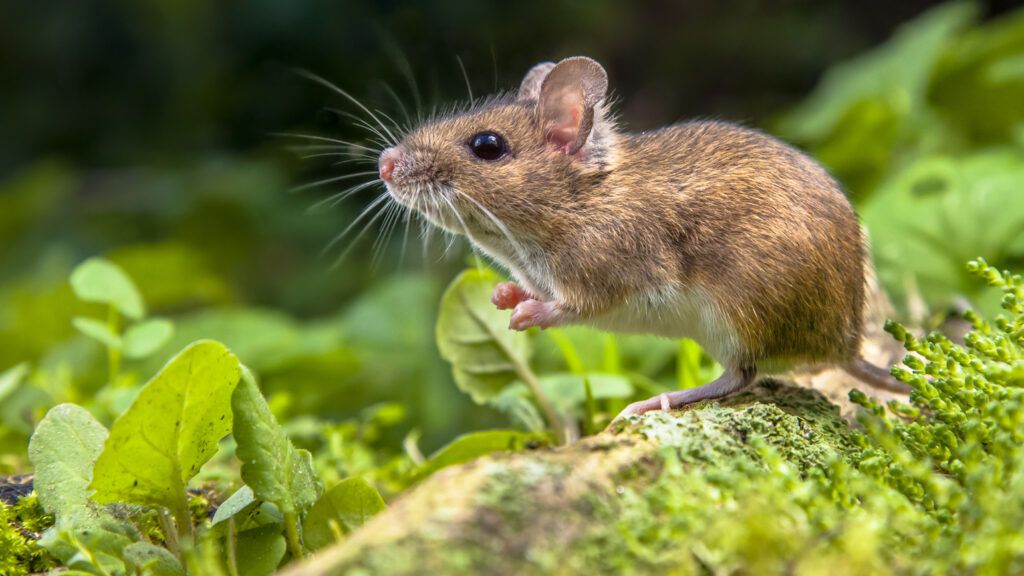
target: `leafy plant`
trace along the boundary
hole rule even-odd
[[[103,304],[109,308],[106,321],[80,316],[73,318],[72,322],[76,329],[105,346],[108,352],[109,380],[111,384],[116,384],[120,375],[122,356],[132,359],[144,358],[155,352],[167,342],[173,334],[174,325],[169,321],[161,318],[147,318],[144,302],[133,281],[116,265],[102,258],[92,258],[79,265],[71,274],[70,283],[75,295],[82,301]],[[132,322],[126,329],[122,329],[122,318]]]

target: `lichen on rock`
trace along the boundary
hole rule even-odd
[[[767,380],[724,403],[711,402],[673,413],[654,412],[630,419],[601,434],[566,447],[488,457],[437,473],[344,543],[295,569],[295,574],[371,573],[376,574],[459,574],[469,572],[500,574],[677,571],[684,574],[725,569],[744,557],[746,568],[791,566],[804,553],[808,562],[817,562],[822,548],[864,544],[866,535],[884,539],[884,526],[856,525],[857,532],[825,536],[843,522],[847,510],[821,488],[833,469],[852,471],[860,454],[859,442],[838,409],[814,391]]]

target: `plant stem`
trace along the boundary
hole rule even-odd
[[[109,380],[111,385],[115,386],[119,377],[121,361],[121,351],[118,347],[107,346],[108,356]],[[115,307],[111,305],[108,311],[108,327],[113,334],[119,334],[120,327],[119,317],[119,313]]]
[[[538,379],[529,366],[518,360],[513,354],[508,354],[518,375],[527,385],[555,433],[559,443],[567,444],[575,440],[573,433],[542,390]]]
[[[228,519],[228,532],[226,546],[227,568],[230,576],[239,576],[237,564],[236,546],[237,532],[237,528],[234,517]]]
[[[298,525],[298,515],[294,512],[284,513],[283,518],[285,526],[288,548],[293,559],[300,559],[304,557]]]
[[[168,550],[178,558],[181,559],[181,549],[175,525],[168,511],[163,509],[158,509],[158,521],[162,530]]]
[[[181,496],[173,512],[179,540],[191,540],[193,533],[192,519],[189,511],[186,492],[183,486],[180,492]]]

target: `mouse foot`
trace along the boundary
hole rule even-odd
[[[492,302],[498,309],[503,310],[512,309],[522,302],[530,299],[530,295],[522,288],[514,282],[502,282],[495,286],[492,293]]]
[[[543,302],[532,299],[527,299],[517,304],[514,309],[509,326],[513,330],[522,331],[532,327],[546,328],[561,325],[563,318],[562,313],[556,302]]]
[[[667,411],[705,400],[720,398],[745,387],[752,383],[755,377],[755,371],[752,367],[745,369],[728,369],[717,379],[709,383],[693,388],[664,393],[642,401],[635,402],[627,406],[612,422],[618,421],[629,415],[639,415],[656,410]]]

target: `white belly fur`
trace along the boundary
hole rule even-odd
[[[735,330],[731,325],[726,315],[720,311],[714,301],[700,288],[678,289],[666,288],[631,298],[623,306],[594,318],[581,321],[600,329],[618,332],[660,335],[671,338],[690,338],[696,341],[707,353],[724,366],[731,366],[739,358],[740,341]]]

